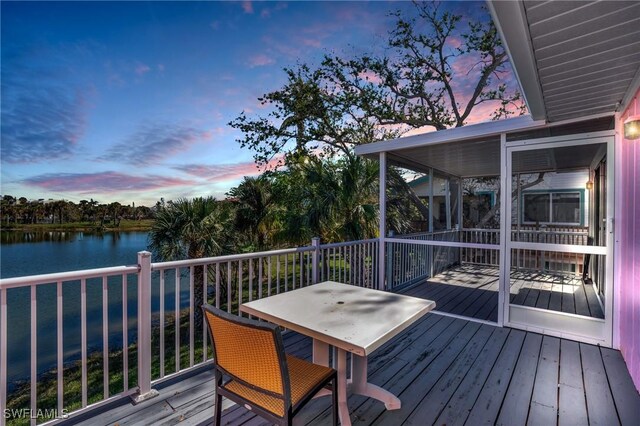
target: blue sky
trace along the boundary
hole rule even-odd
[[[2,2],[2,47],[1,193],[30,198],[61,198],[77,201],[91,197],[103,203],[114,201],[151,205],[160,199],[213,195],[219,198],[246,175],[258,174],[251,152],[240,148],[235,139],[241,136],[226,124],[245,110],[250,116],[264,112],[256,98],[284,84],[283,68],[300,62],[317,64],[324,53],[344,54],[380,52],[394,21],[387,15],[390,10],[412,8],[409,2],[42,2]],[[446,6],[462,13],[482,14],[478,3],[451,3]]]

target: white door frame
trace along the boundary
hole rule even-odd
[[[613,226],[614,206],[614,131],[605,131],[592,133],[506,142],[506,135],[501,135],[501,226],[501,252],[499,307],[498,323],[510,327],[607,346],[612,347],[614,290],[613,265],[614,230]],[[607,197],[607,247],[595,246],[581,246],[558,244],[521,243],[511,241],[512,219],[511,215],[512,201],[510,195],[512,191],[512,152],[568,146],[587,145],[585,144],[607,143],[607,193],[612,195]],[[605,296],[605,320],[578,315],[510,304],[510,278],[511,252],[513,248],[529,248],[560,252],[592,254],[605,256],[606,273]]]

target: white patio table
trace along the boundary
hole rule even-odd
[[[352,393],[368,396],[383,402],[388,410],[400,409],[401,405],[400,399],[386,390],[367,381],[367,358],[373,351],[404,330],[421,317],[435,308],[435,302],[428,300],[328,281],[242,304],[240,311],[268,321],[313,338],[313,363],[329,365],[329,349],[331,345],[336,348],[339,393],[338,391],[339,414],[341,425],[346,426],[351,425],[347,402],[347,383]],[[352,371],[351,380],[347,380],[346,352],[352,353]]]

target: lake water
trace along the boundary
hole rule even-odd
[[[57,232],[33,233],[13,232],[1,232],[0,259],[0,277],[4,278],[105,267],[132,265],[137,264],[137,252],[147,249],[147,232],[111,232],[99,233],[77,232]],[[8,289],[8,375],[10,389],[20,380],[28,379],[30,370],[30,322],[31,314],[29,288]],[[37,334],[38,372],[42,373],[56,366],[57,349],[56,284],[46,284],[37,287]],[[80,358],[80,281],[65,283],[63,287],[63,342],[65,364]],[[87,338],[89,350],[102,350],[102,321],[103,303],[101,279],[87,280]],[[110,348],[120,349],[122,345],[122,277],[113,277],[108,280],[109,296],[107,301],[109,325],[108,339]],[[137,303],[135,275],[128,278],[128,331],[129,341],[135,337]],[[174,306],[174,287],[168,279],[165,300],[168,306]],[[152,303],[154,312],[159,309],[158,285],[154,285]],[[180,287],[180,294],[188,294],[188,284]],[[181,305],[188,306],[188,297],[181,297]]]

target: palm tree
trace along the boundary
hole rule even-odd
[[[159,258],[164,261],[184,259],[191,259],[214,256],[230,252],[234,238],[233,225],[233,211],[228,203],[217,201],[212,197],[206,198],[180,199],[175,202],[170,202],[156,213],[155,219],[149,234],[149,249]],[[196,327],[202,327],[202,316],[199,308],[204,302],[203,296],[204,268],[194,268],[194,301],[196,306],[195,319]]]
[[[237,203],[235,226],[237,230],[242,232],[251,244],[257,246],[258,250],[265,249],[268,241],[274,232],[275,200],[271,179],[267,175],[262,175],[258,177],[245,177],[239,186],[231,189],[228,195],[234,198]]]

